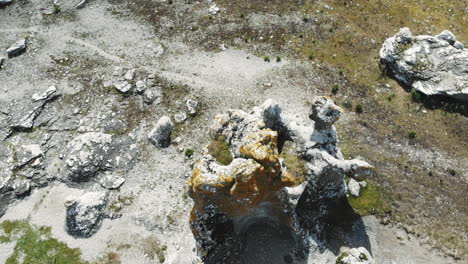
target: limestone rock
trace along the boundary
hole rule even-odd
[[[408,87],[427,95],[438,95],[451,97],[465,103],[468,102],[468,50],[464,49],[463,44],[457,41],[454,35],[449,31],[445,30],[438,35],[434,36],[421,35],[419,36],[413,36],[408,28],[402,28],[396,35],[385,40],[384,44],[380,51],[380,60],[386,74],[390,75]]]
[[[76,237],[84,238],[88,238],[95,234],[100,227],[104,214],[104,210],[107,203],[107,194],[104,192],[89,192],[77,197],[68,198],[66,202],[66,229],[69,234]]]
[[[198,107],[198,102],[193,100],[188,99],[186,102],[186,104],[187,110],[190,115],[195,115],[197,111]]]
[[[109,157],[110,150],[111,148],[112,136],[108,134],[96,132],[90,132],[78,136],[69,143],[67,147],[65,163],[68,170],[67,172],[66,179],[70,182],[80,182],[87,181],[98,173],[98,171],[104,169]]]
[[[21,55],[26,49],[26,39],[21,39],[19,40],[13,44],[7,49],[7,53],[9,58],[15,57]]]
[[[356,197],[358,197],[360,192],[360,183],[353,179],[350,179],[347,186],[350,193],[352,195]]]
[[[156,147],[161,148],[165,148],[169,146],[170,144],[172,131],[174,127],[174,126],[169,116],[162,116],[158,121],[154,129],[149,132],[148,137],[149,139]]]
[[[175,114],[174,119],[176,123],[180,123],[184,122],[187,118],[187,114],[186,116],[185,112],[180,112],[182,113]]]
[[[123,185],[125,183],[126,179],[122,177],[116,175],[112,175],[106,174],[108,175],[104,175],[100,180],[100,182],[101,186],[107,189],[116,189]]]
[[[55,92],[56,94],[57,88],[54,86],[50,86],[48,89],[41,93],[37,93],[33,94],[31,98],[32,98],[33,101],[39,101],[44,100],[48,98],[54,94]]]
[[[226,113],[217,115],[210,129],[211,139],[223,138],[229,144],[229,152],[235,157],[229,165],[221,165],[206,147],[201,159],[195,163],[189,183],[189,194],[195,202],[190,223],[197,242],[198,255],[205,261],[211,263],[221,263],[222,259],[215,256],[226,254],[238,245],[235,241],[242,240],[249,225],[258,221],[267,221],[286,230],[294,230],[294,236],[298,237],[297,251],[306,249],[312,236],[320,239],[326,230],[327,225],[326,221],[346,198],[345,174],[359,182],[372,175],[372,166],[362,160],[344,160],[337,145],[336,131],[332,124],[339,118],[340,110],[327,98],[319,97],[314,99],[314,105],[311,116],[315,121],[315,127],[308,121],[298,121],[295,116],[283,115],[281,106],[271,100],[267,100],[261,107],[256,107],[249,113],[239,110],[230,110]],[[285,147],[285,141],[291,142],[293,147],[287,151],[293,152],[304,166],[300,174],[291,174],[294,164],[290,164],[279,156]]]
[[[132,88],[132,84],[130,83],[126,80],[117,80],[114,84],[115,87],[119,92],[124,93],[128,93]]]
[[[23,145],[16,149],[16,155],[17,162],[16,166],[17,168],[21,168],[23,167],[32,161],[40,157],[44,154],[39,145],[35,144],[31,144],[33,145]]]

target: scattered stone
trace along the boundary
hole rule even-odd
[[[151,104],[155,101],[156,97],[156,96],[152,91],[148,89],[143,92],[143,99],[146,104]]]
[[[100,180],[100,182],[101,186],[107,189],[116,189],[123,185],[125,183],[126,179],[122,177],[119,176],[106,174]]]
[[[26,39],[20,39],[7,49],[7,53],[9,58],[15,57],[21,55],[26,49]]]
[[[186,116],[185,112],[180,112],[182,113],[175,114],[174,118],[176,123],[180,123],[184,122],[187,118],[187,114]]]
[[[32,96],[32,100],[35,101],[45,100],[45,99],[50,97],[52,95],[57,91],[57,88],[54,86],[50,86],[47,90],[39,94],[38,93],[34,93]]]
[[[156,147],[161,148],[165,148],[169,146],[171,141],[171,136],[174,126],[169,116],[162,116],[158,121],[154,129],[149,132],[148,137],[149,139]]]
[[[198,107],[198,102],[193,100],[188,99],[186,102],[186,104],[187,110],[190,115],[195,115],[197,111]]]
[[[120,77],[124,74],[123,69],[123,68],[116,66],[118,67],[115,67],[113,72],[112,75],[116,77]]]
[[[88,192],[78,197],[68,198],[65,204],[66,208],[66,229],[69,234],[75,237],[84,238],[88,238],[95,234],[100,227],[104,214],[104,210],[107,203],[107,194],[104,192]]]
[[[5,60],[5,58],[0,56],[0,69],[1,69]]]
[[[134,79],[136,70],[134,69],[130,69],[132,70],[129,70],[125,73],[124,78],[128,81],[130,81]]]
[[[214,15],[218,14],[220,12],[220,8],[218,7],[216,3],[213,3],[208,10],[208,13]]]
[[[114,84],[115,87],[119,92],[124,93],[128,93],[132,88],[132,84],[128,82],[125,80],[117,80]]]
[[[468,67],[468,50],[464,49],[463,43],[457,42],[455,36],[451,32],[446,30],[436,36],[413,36],[408,28],[402,28],[396,35],[385,40],[384,44],[380,51],[380,60],[384,73],[389,75],[413,89],[427,95],[439,95],[451,97],[462,102],[468,102],[468,74],[465,72]]]
[[[136,85],[136,90],[139,94],[140,93],[144,92],[147,87],[147,83],[146,78],[145,80],[141,80],[137,81],[135,85]]]
[[[227,45],[223,43],[223,44],[220,45],[220,49],[223,51],[226,51],[228,49]]]
[[[348,189],[351,195],[358,197],[360,192],[360,186],[361,188],[360,183],[353,179],[350,179],[348,183]]]
[[[87,0],[82,0],[74,7],[77,9],[83,8],[86,4],[87,2]]]

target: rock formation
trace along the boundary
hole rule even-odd
[[[420,35],[414,37],[408,28],[402,28],[396,35],[386,39],[380,52],[380,60],[386,74],[389,74],[405,85],[422,93],[428,95],[437,95],[448,96],[463,102],[468,102],[468,51],[462,43],[458,42],[453,34],[446,30],[435,36]]]
[[[344,174],[360,182],[372,174],[372,166],[361,160],[344,160],[338,146],[336,131],[333,125],[339,118],[341,111],[331,100],[324,97],[317,97],[312,104],[310,117],[314,122],[299,120],[283,114],[280,106],[269,99],[260,107],[256,107],[249,113],[239,110],[232,110],[217,116],[210,130],[210,135],[213,140],[223,139],[228,143],[233,159],[229,165],[221,165],[206,149],[204,155],[194,166],[192,176],[189,182],[189,193],[195,202],[190,219],[192,230],[197,242],[199,256],[208,263],[224,263],[231,253],[242,249],[242,238],[251,225],[262,223],[293,233],[296,243],[296,251],[306,250],[311,237],[320,239],[326,227],[327,219],[336,211],[346,194]],[[294,169],[282,157],[281,152],[290,151],[304,163],[304,172],[300,174],[291,173]]]

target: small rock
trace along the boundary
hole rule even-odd
[[[26,39],[20,39],[7,49],[7,53],[9,58],[13,58],[12,57],[18,56],[24,52],[26,48]]]
[[[144,102],[148,104],[152,104],[155,101],[156,97],[154,93],[150,90],[145,90],[143,94],[143,98]]]
[[[351,195],[357,197],[359,196],[360,188],[360,184],[356,180],[352,179],[351,178],[348,184],[348,189]]]
[[[123,185],[125,183],[126,179],[122,177],[113,175],[104,175],[100,180],[100,182],[101,186],[107,189],[116,189]]]
[[[115,82],[114,85],[117,90],[123,93],[127,93],[128,92],[132,89],[132,85],[125,80],[119,80]]]
[[[0,57],[0,69],[1,69],[5,60],[5,58],[4,57]]]
[[[228,49],[227,44],[226,46],[223,42],[223,44],[221,44],[220,48],[222,51],[226,51]]]
[[[83,8],[86,4],[87,2],[87,0],[82,0],[74,7],[77,9]]]
[[[187,110],[190,115],[195,115],[197,111],[198,106],[198,102],[193,100],[188,99],[186,102],[186,104]]]
[[[182,138],[180,137],[178,137],[174,139],[173,142],[175,145],[179,145],[182,141]]]
[[[123,74],[123,69],[120,67],[115,67],[113,72],[112,75],[116,77],[121,77]]]
[[[136,70],[134,69],[130,69],[132,70],[129,70],[125,73],[124,78],[129,81],[133,80],[134,79]]]
[[[140,80],[136,82],[136,90],[138,93],[142,93],[147,88],[147,84],[146,80]]]
[[[176,123],[180,123],[184,122],[187,118],[187,114],[186,116],[185,112],[181,112],[183,113],[179,113],[174,116],[174,117]]]
[[[218,14],[220,12],[220,8],[215,4],[217,3],[213,3],[208,10],[208,13],[214,15]]]
[[[156,147],[161,148],[165,148],[169,146],[171,141],[170,139],[174,126],[169,116],[162,116],[158,121],[158,122],[153,130],[148,134],[148,138]]]
[[[39,94],[38,93],[34,93],[32,96],[32,100],[34,101],[38,101],[47,99],[48,98],[57,91],[57,88],[54,86],[50,86],[47,90]]]

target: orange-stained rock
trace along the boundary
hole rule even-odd
[[[278,162],[278,133],[269,129],[264,129],[257,132],[253,132],[248,135],[244,140],[241,145],[239,149],[240,153],[246,157],[254,159],[260,163],[265,166]]]

